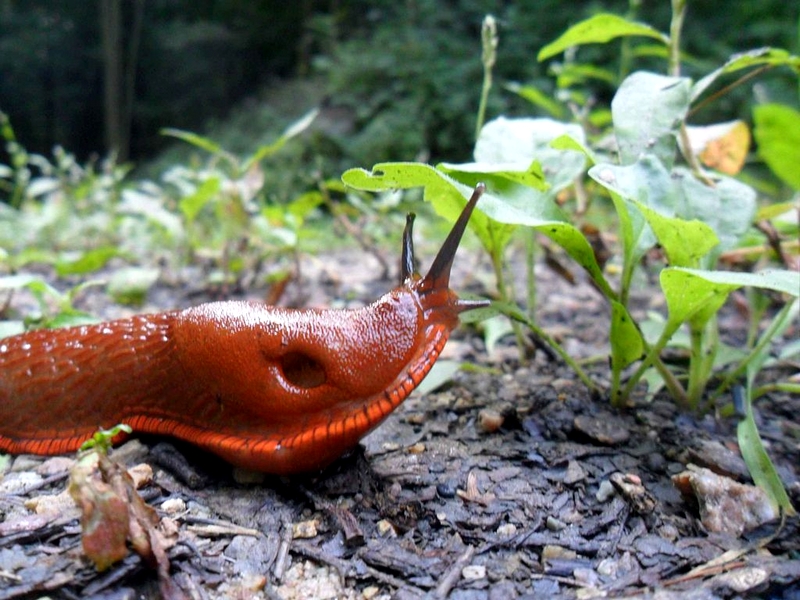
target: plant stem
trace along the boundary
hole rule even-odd
[[[765,349],[775,336],[785,325],[788,317],[792,311],[796,309],[797,301],[787,303],[772,320],[770,325],[755,345],[751,350],[726,377],[710,398],[712,402],[728,390],[730,386],[745,373],[747,368]]]
[[[644,359],[634,373],[629,379],[619,398],[619,403],[626,403],[644,373],[651,365],[656,367],[677,404],[683,408],[687,406],[688,402],[686,392],[678,381],[661,361],[659,355],[677,329],[677,328],[665,328],[659,339],[649,350]]]
[[[680,44],[681,32],[686,10],[686,0],[672,0],[672,14],[670,26],[669,51],[669,60],[668,73],[672,76],[676,77],[680,76],[681,67],[680,62]]]
[[[719,340],[716,318],[712,317],[706,324],[699,326],[690,326],[691,353],[687,393],[689,406],[693,411],[699,408],[701,398],[711,374]]]
[[[496,22],[492,15],[486,15],[483,22],[481,34],[482,46],[483,82],[476,124],[475,139],[477,140],[484,123],[489,93],[492,86],[492,73],[496,60],[498,41]]]
[[[550,336],[541,328],[531,320],[524,316],[520,311],[513,315],[509,315],[513,320],[517,320],[525,325],[541,340],[553,349],[576,374],[592,393],[600,394],[602,390],[593,382],[574,359]]]
[[[526,257],[527,279],[527,314],[532,321],[535,314],[537,300],[536,279],[534,269],[535,269],[536,247],[535,232],[532,228],[530,233],[526,238]]]

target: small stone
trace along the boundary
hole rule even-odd
[[[409,446],[407,450],[409,454],[420,454],[425,452],[426,448],[425,443],[417,443]]]
[[[503,537],[511,537],[517,533],[517,527],[512,523],[506,523],[499,526],[496,531],[497,535]]]
[[[557,519],[549,515],[546,520],[546,527],[551,531],[560,531],[566,528],[568,526],[564,522]]]
[[[160,506],[161,510],[168,514],[175,514],[182,513],[186,511],[186,504],[184,500],[180,498],[171,498],[164,501]]]
[[[380,593],[380,588],[376,586],[368,586],[361,591],[362,597],[366,600],[370,600],[376,596]]]
[[[541,559],[543,562],[557,559],[573,559],[577,558],[577,553],[560,546],[554,545],[545,545],[542,550]]]
[[[603,480],[600,484],[596,493],[596,498],[599,502],[603,503],[610,499],[616,494],[616,490],[613,485],[609,480]]]
[[[708,469],[689,464],[686,471],[674,476],[672,480],[684,496],[694,496],[699,504],[701,521],[709,532],[726,533],[737,536],[766,522],[776,519],[778,516],[765,493],[756,486],[741,484],[729,478],[718,475]]]
[[[478,415],[478,427],[485,433],[493,433],[499,430],[504,422],[504,418],[501,413],[493,409],[485,408],[480,411]]]
[[[486,578],[486,567],[483,565],[468,565],[462,569],[462,576],[465,580],[472,581],[480,580]]]
[[[377,529],[380,536],[386,538],[392,538],[397,537],[397,532],[392,523],[385,519],[383,519],[377,522]]]
[[[292,539],[308,539],[316,537],[318,534],[318,529],[319,521],[316,519],[312,519],[292,524]]]

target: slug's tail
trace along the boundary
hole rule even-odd
[[[456,252],[472,213],[478,201],[485,191],[486,187],[484,183],[478,183],[471,197],[462,211],[434,260],[428,272],[419,283],[419,289],[428,292],[442,291],[449,290],[450,275]],[[414,214],[409,214],[403,238],[403,247],[401,261],[401,275],[403,282],[414,275],[412,229]],[[488,306],[489,302],[484,300],[474,300],[458,299],[453,307],[458,313],[471,309]]]

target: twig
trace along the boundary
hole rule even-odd
[[[468,546],[466,550],[456,560],[444,575],[434,594],[435,598],[443,599],[447,597],[460,578],[462,570],[471,560],[474,554],[475,550],[474,546]]]

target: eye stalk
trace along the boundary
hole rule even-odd
[[[485,184],[478,182],[471,197],[462,211],[434,260],[428,272],[418,283],[415,287],[422,292],[435,292],[449,290],[449,283],[451,271],[455,255],[474,208],[486,189]],[[415,215],[409,212],[403,235],[403,242],[401,258],[401,285],[414,276],[414,252],[412,234],[413,224]],[[485,300],[471,300],[457,299],[453,307],[457,313],[476,308],[488,306],[489,302]]]

